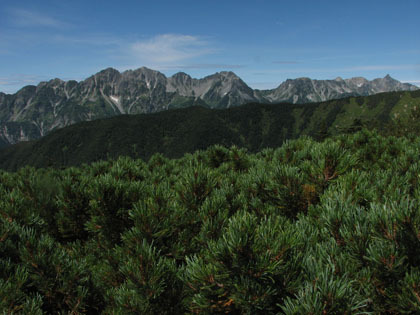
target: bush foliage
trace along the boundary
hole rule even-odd
[[[0,309],[5,314],[196,314],[220,313],[239,314],[413,314],[420,312],[420,301],[420,138],[386,136],[364,129],[352,135],[342,135],[319,142],[307,137],[286,141],[281,147],[252,154],[243,149],[216,145],[178,159],[168,159],[158,153],[146,162],[125,157],[61,170],[24,168],[14,173],[0,172]]]

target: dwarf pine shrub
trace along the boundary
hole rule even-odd
[[[218,145],[171,160],[158,153],[148,161],[134,160],[125,157],[61,170],[25,167],[14,173],[0,171],[0,312],[6,314],[269,314],[418,314],[420,307],[420,165],[418,161],[420,138],[387,136],[362,128],[358,133],[342,135],[317,142],[308,137],[287,141],[279,148],[267,148],[254,155],[238,147],[228,148]]]

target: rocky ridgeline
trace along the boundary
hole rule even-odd
[[[265,103],[278,103],[282,102],[295,103],[319,102],[349,96],[370,95],[382,92],[418,89],[413,85],[399,82],[388,76],[370,81],[360,78],[325,80],[312,80],[308,78],[288,79],[273,90],[254,90],[232,72],[221,72],[199,79],[195,79],[185,73],[181,72],[169,77],[157,71],[143,67],[136,70],[129,70],[121,73],[110,67],[80,82],[56,79],[46,82],[42,82],[37,86],[26,86],[13,95],[0,93],[0,146],[40,138],[52,130],[80,122],[126,114],[152,113],[170,109],[198,105],[214,108],[227,108],[252,102]]]

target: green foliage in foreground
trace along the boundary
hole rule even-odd
[[[374,132],[363,130],[353,135],[342,135],[319,143],[305,137],[286,142],[282,147],[251,154],[242,149],[215,146],[171,161],[158,154],[146,162],[126,158],[61,170],[24,168],[15,173],[0,172],[0,310],[6,314],[98,314],[188,314],[192,313],[273,314],[418,314],[420,307],[420,138],[384,137]]]

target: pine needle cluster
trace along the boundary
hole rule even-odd
[[[168,159],[157,153],[147,162],[125,158],[58,170],[23,168],[14,173],[0,172],[0,311],[5,314],[309,314],[417,314],[420,308],[420,138],[386,136],[364,129],[352,135],[343,135],[317,142],[305,136],[288,142],[276,149],[266,149],[254,155],[236,147],[227,148],[217,145],[179,159]]]

